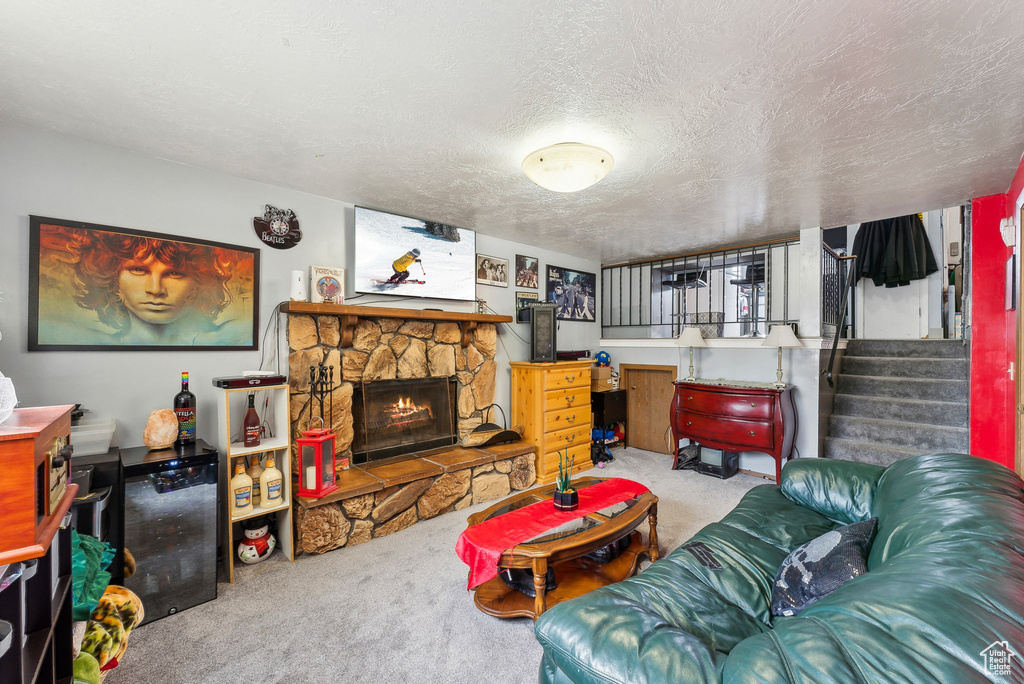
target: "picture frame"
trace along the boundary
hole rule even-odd
[[[508,288],[508,282],[509,260],[478,253],[476,259],[477,274],[476,279],[477,284]]]
[[[518,291],[515,293],[516,301],[516,321],[522,323],[530,321],[530,312],[529,305],[538,303],[539,299],[539,293],[533,292]]]
[[[516,274],[515,283],[517,287],[525,287],[537,289],[539,282],[539,258],[516,254],[515,257],[515,266]]]
[[[592,273],[548,264],[546,271],[546,281],[545,302],[556,305],[556,316],[558,320],[566,320],[592,322],[596,322],[596,275]]]
[[[201,239],[34,215],[30,217],[29,311],[28,351],[234,351],[259,349],[260,249]]]
[[[309,292],[310,302],[317,303],[324,303],[343,304],[345,293],[345,269],[338,267],[310,266]]]

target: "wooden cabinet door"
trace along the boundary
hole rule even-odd
[[[671,453],[669,446],[671,441],[669,416],[674,390],[676,367],[623,364],[620,370],[623,374],[624,385],[628,392],[627,405],[626,440],[627,446],[659,453]]]

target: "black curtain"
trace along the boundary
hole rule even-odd
[[[863,223],[856,235],[852,251],[857,256],[855,274],[855,281],[867,276],[878,286],[893,287],[907,285],[913,280],[922,279],[939,270],[920,216],[914,214],[900,217]]]

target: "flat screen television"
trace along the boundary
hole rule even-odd
[[[357,206],[355,212],[355,290],[360,293],[388,294],[415,297],[460,300],[476,300],[475,269],[476,244],[474,231]]]

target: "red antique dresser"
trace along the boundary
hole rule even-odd
[[[691,382],[676,382],[670,418],[675,447],[674,469],[679,462],[679,439],[686,438],[701,445],[729,452],[754,451],[771,455],[776,460],[776,482],[780,481],[782,462],[791,456],[796,428],[796,419],[790,387],[778,388],[771,384],[698,380]]]

